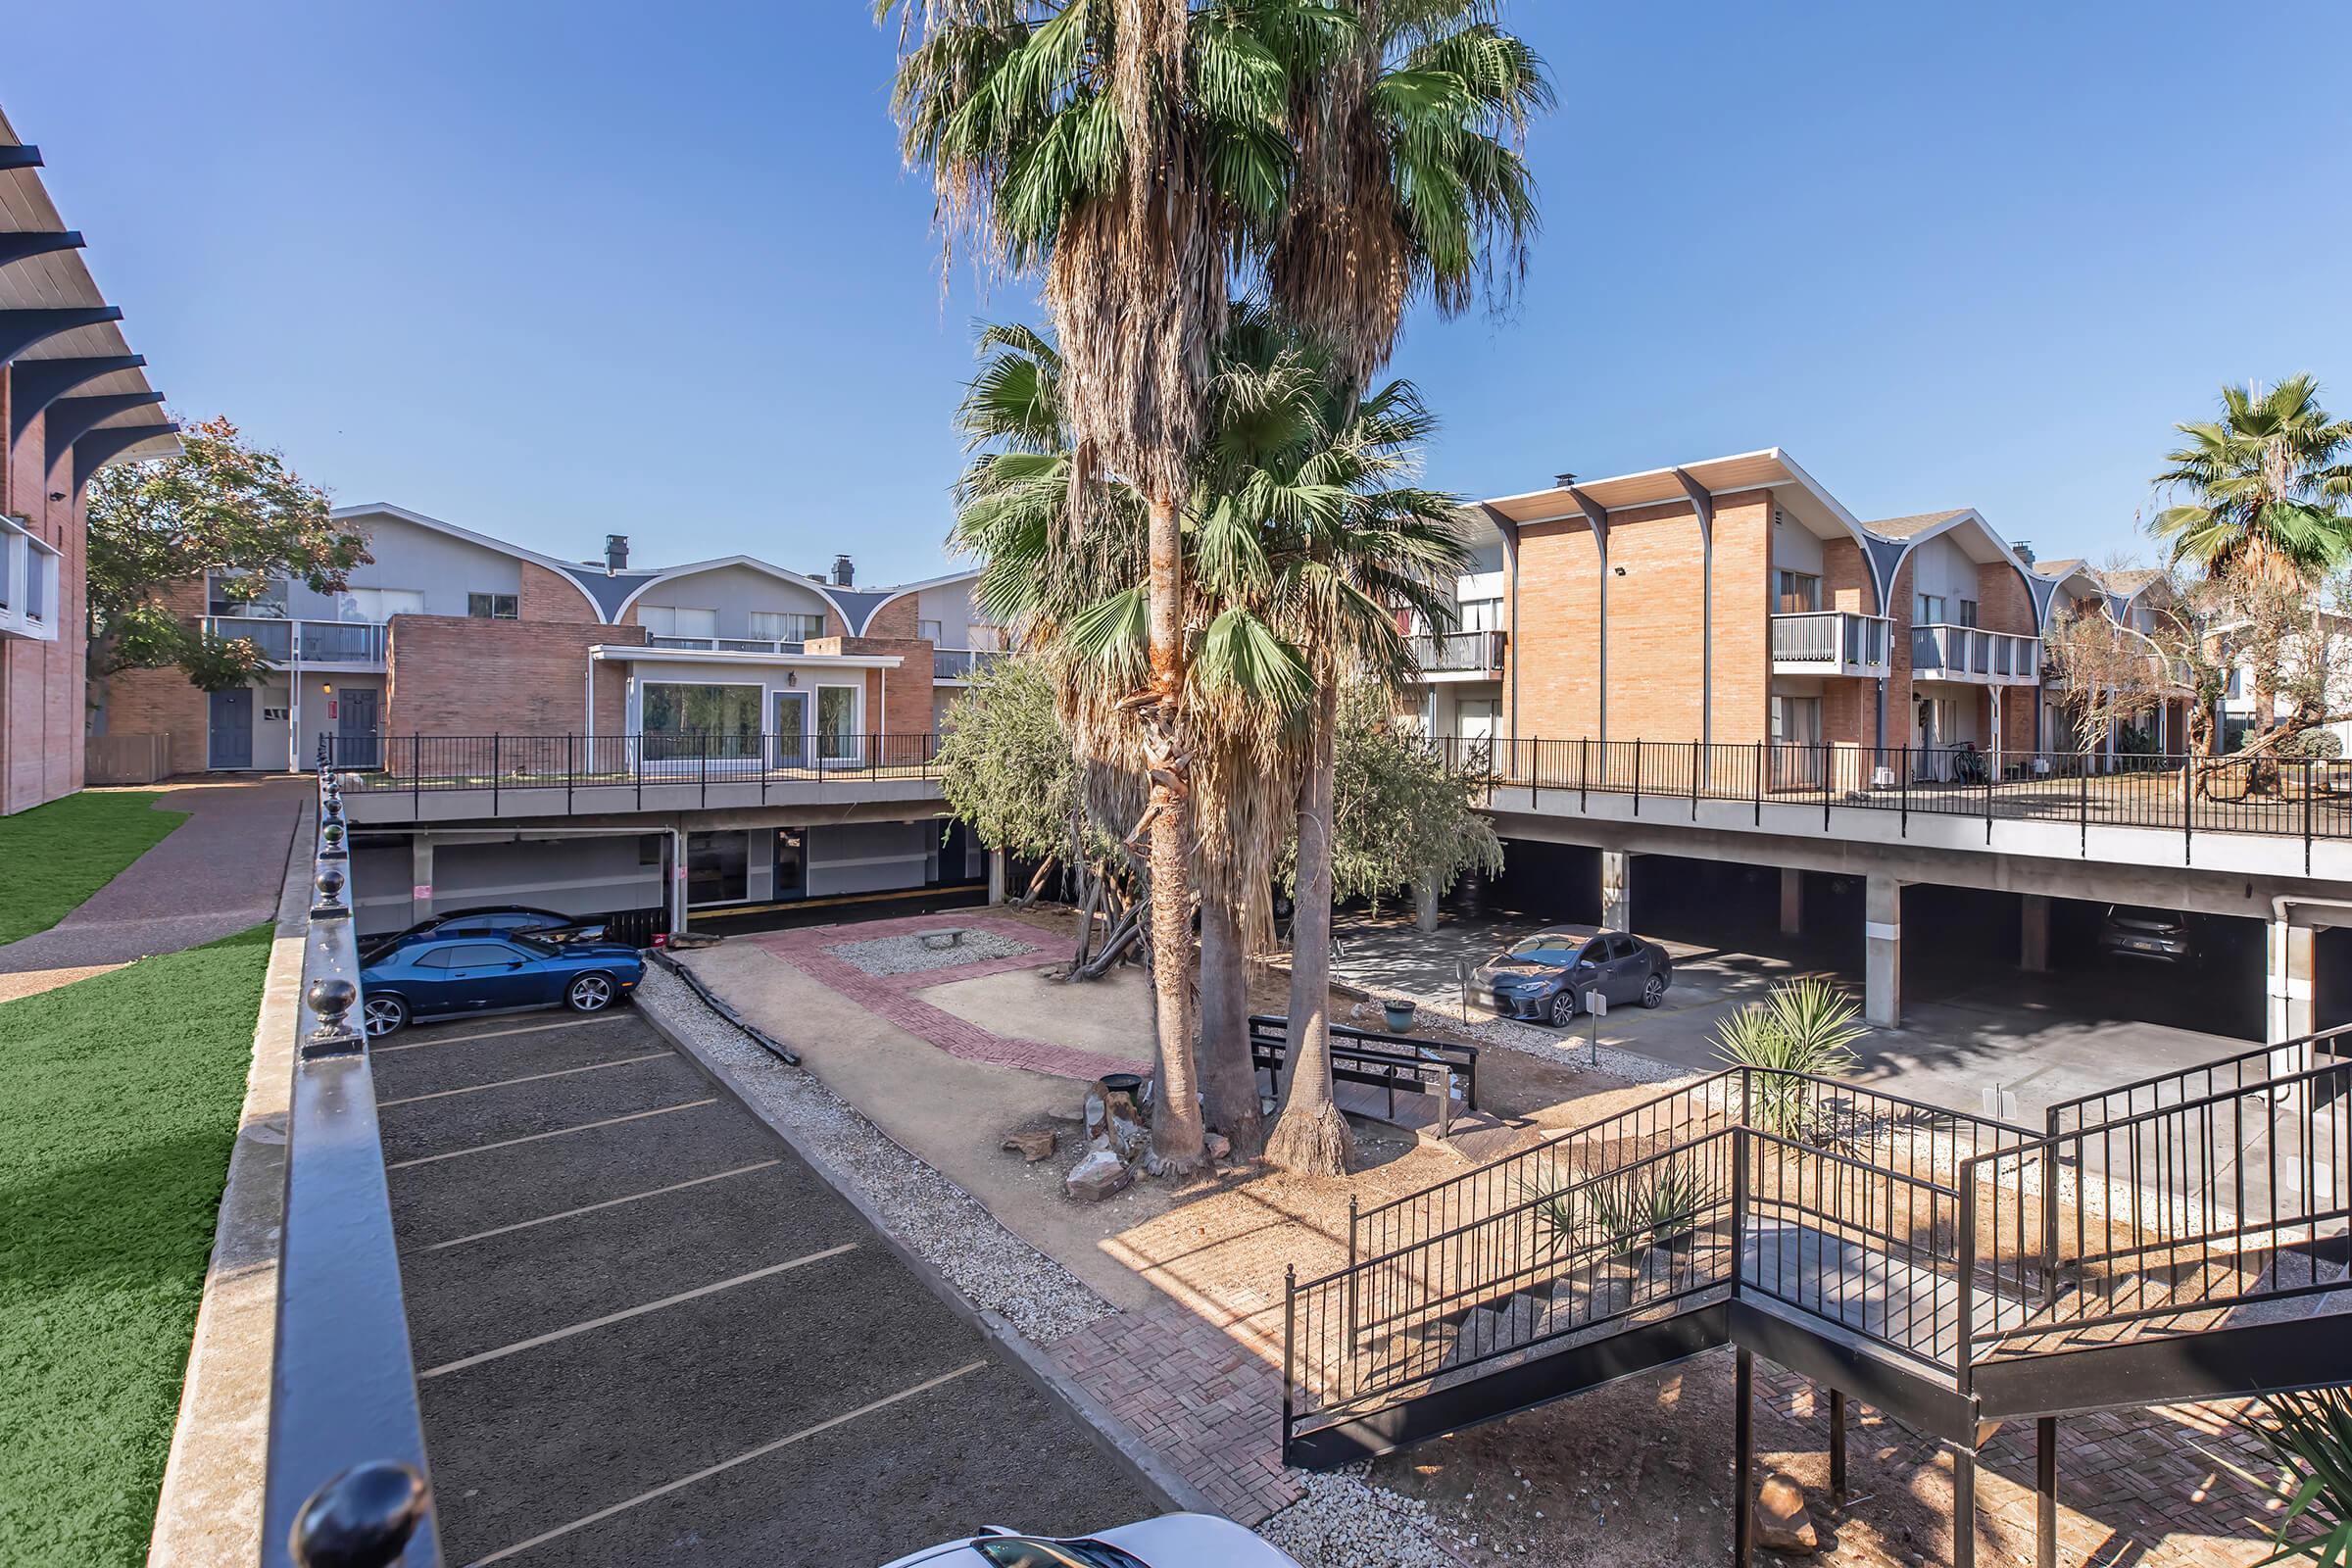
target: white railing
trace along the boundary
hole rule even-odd
[[[2040,639],[1947,623],[1935,623],[1912,628],[1913,677],[1989,684],[2033,684],[2040,679]]]
[[[16,518],[0,515],[0,637],[54,641],[58,636],[59,552]]]
[[[1892,627],[1889,617],[1832,611],[1773,614],[1771,626],[1772,660],[1784,672],[1884,674],[1888,668]]]
[[[1410,638],[1411,649],[1417,666],[1425,673],[1499,672],[1504,666],[1506,634],[1498,630],[1459,631]]]
[[[385,661],[385,627],[384,623],[224,615],[204,617],[200,625],[206,634],[222,639],[250,641],[267,662],[276,664],[381,666]]]
[[[805,652],[805,642],[797,640],[657,635],[649,637],[647,645],[657,648],[678,650],[763,654],[773,656],[798,656]]]

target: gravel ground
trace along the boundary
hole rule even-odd
[[[925,946],[919,933],[831,946],[826,951],[869,975],[890,976],[970,964],[998,958],[1023,956],[1041,951],[1040,946],[991,932],[965,930],[960,945],[936,950]]]
[[[1685,1066],[1604,1043],[1599,1046],[1597,1067],[1582,1019],[1574,1030],[1557,1031],[1475,1011],[1466,1020],[1456,1013],[1429,1007],[1424,1000],[1425,1016],[1452,1033],[1586,1071],[1594,1070],[1633,1084],[1670,1084],[1702,1078]],[[1358,986],[1377,999],[1375,1003],[1358,1004],[1353,1022],[1379,1017],[1379,1000],[1415,1000],[1407,994]]]
[[[636,1002],[729,1069],[756,1105],[792,1129],[882,1216],[893,1234],[935,1267],[974,1305],[999,1312],[1030,1342],[1044,1346],[1113,1312],[1114,1308],[1068,1271],[1006,1230],[976,1199],[892,1140],[805,1069],[790,1066],[755,1044],[703,1004],[685,983],[658,966],[648,966]]]
[[[1298,1502],[1266,1520],[1257,1533],[1294,1556],[1305,1568],[1462,1568],[1466,1558],[1449,1549],[1442,1538],[1451,1534],[1422,1501],[1366,1481],[1366,1466],[1356,1465],[1324,1474],[1301,1473],[1306,1494]]]

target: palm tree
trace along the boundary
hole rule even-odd
[[[1148,837],[1159,1069],[1150,1168],[1181,1175],[1202,1161],[1202,1136],[1188,1050],[1190,801],[1184,698],[1180,509],[1201,426],[1212,347],[1224,323],[1235,246],[1271,228],[1287,181],[1289,150],[1280,137],[1283,81],[1268,53],[1224,7],[1194,14],[1183,0],[878,0],[877,16],[901,11],[902,61],[893,97],[908,160],[931,170],[943,227],[1014,275],[1040,275],[1066,367],[1061,406],[1076,439],[1070,477],[1077,531],[1095,473],[1116,474],[1141,494],[1147,517],[1146,662],[1118,706],[1147,752],[1150,803],[1134,837]]]
[[[1407,305],[1425,296],[1444,317],[1459,314],[1479,295],[1505,298],[1522,272],[1538,218],[1533,179],[1520,153],[1529,121],[1553,101],[1538,56],[1498,23],[1494,0],[1348,0],[1349,27],[1286,26],[1281,16],[1259,21],[1258,32],[1281,46],[1290,82],[1290,124],[1298,170],[1265,265],[1271,298],[1290,319],[1325,346],[1345,385],[1359,393],[1393,355]],[[1289,1057],[1295,1066],[1269,1153],[1289,1168],[1332,1173],[1344,1168],[1347,1130],[1332,1105],[1329,1075],[1309,1068],[1328,1061],[1330,787],[1334,763],[1336,689],[1319,695],[1300,808],[1298,914],[1295,921]],[[1317,679],[1328,687],[1348,662],[1344,653],[1329,649],[1316,655]]]
[[[2185,498],[2154,518],[2153,531],[2168,542],[2173,564],[2191,564],[2212,578],[2246,572],[2276,582],[2307,585],[2352,556],[2352,518],[2339,504],[2352,494],[2352,420],[2338,420],[2319,405],[2320,388],[2312,377],[2298,374],[2273,388],[2224,386],[2222,418],[2177,424],[2189,443],[2166,455],[2167,467],[2153,483]]]
[[[2352,516],[2341,504],[2352,495],[2352,420],[2338,420],[2319,405],[2320,387],[2310,375],[2296,375],[2272,388],[2224,386],[2221,419],[2177,424],[2189,443],[2167,454],[2168,467],[2154,478],[2155,486],[2184,498],[2156,516],[2151,530],[2168,543],[2171,563],[2193,565],[2214,584],[2254,594],[2299,593],[2352,558]],[[2275,725],[2277,658],[2256,658],[2256,732],[2266,735]]]

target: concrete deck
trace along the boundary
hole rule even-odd
[[[765,1126],[632,1011],[587,1020],[532,1013],[408,1031],[377,1048],[375,1069],[394,1216],[444,1543],[452,1562],[768,1564],[813,1559],[876,1563],[994,1521],[1060,1531],[1095,1529],[1153,1511],[1151,1500],[1083,1429],[931,1292],[858,1214]]]

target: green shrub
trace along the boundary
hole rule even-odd
[[[1806,1135],[1811,1085],[1794,1073],[1834,1079],[1848,1074],[1859,1060],[1850,1047],[1869,1032],[1849,992],[1822,977],[1807,976],[1774,985],[1763,1004],[1751,1004],[1718,1023],[1719,1056],[1735,1065],[1755,1069],[1751,1077],[1749,1117],[1752,1125],[1785,1138],[1799,1139]]]

